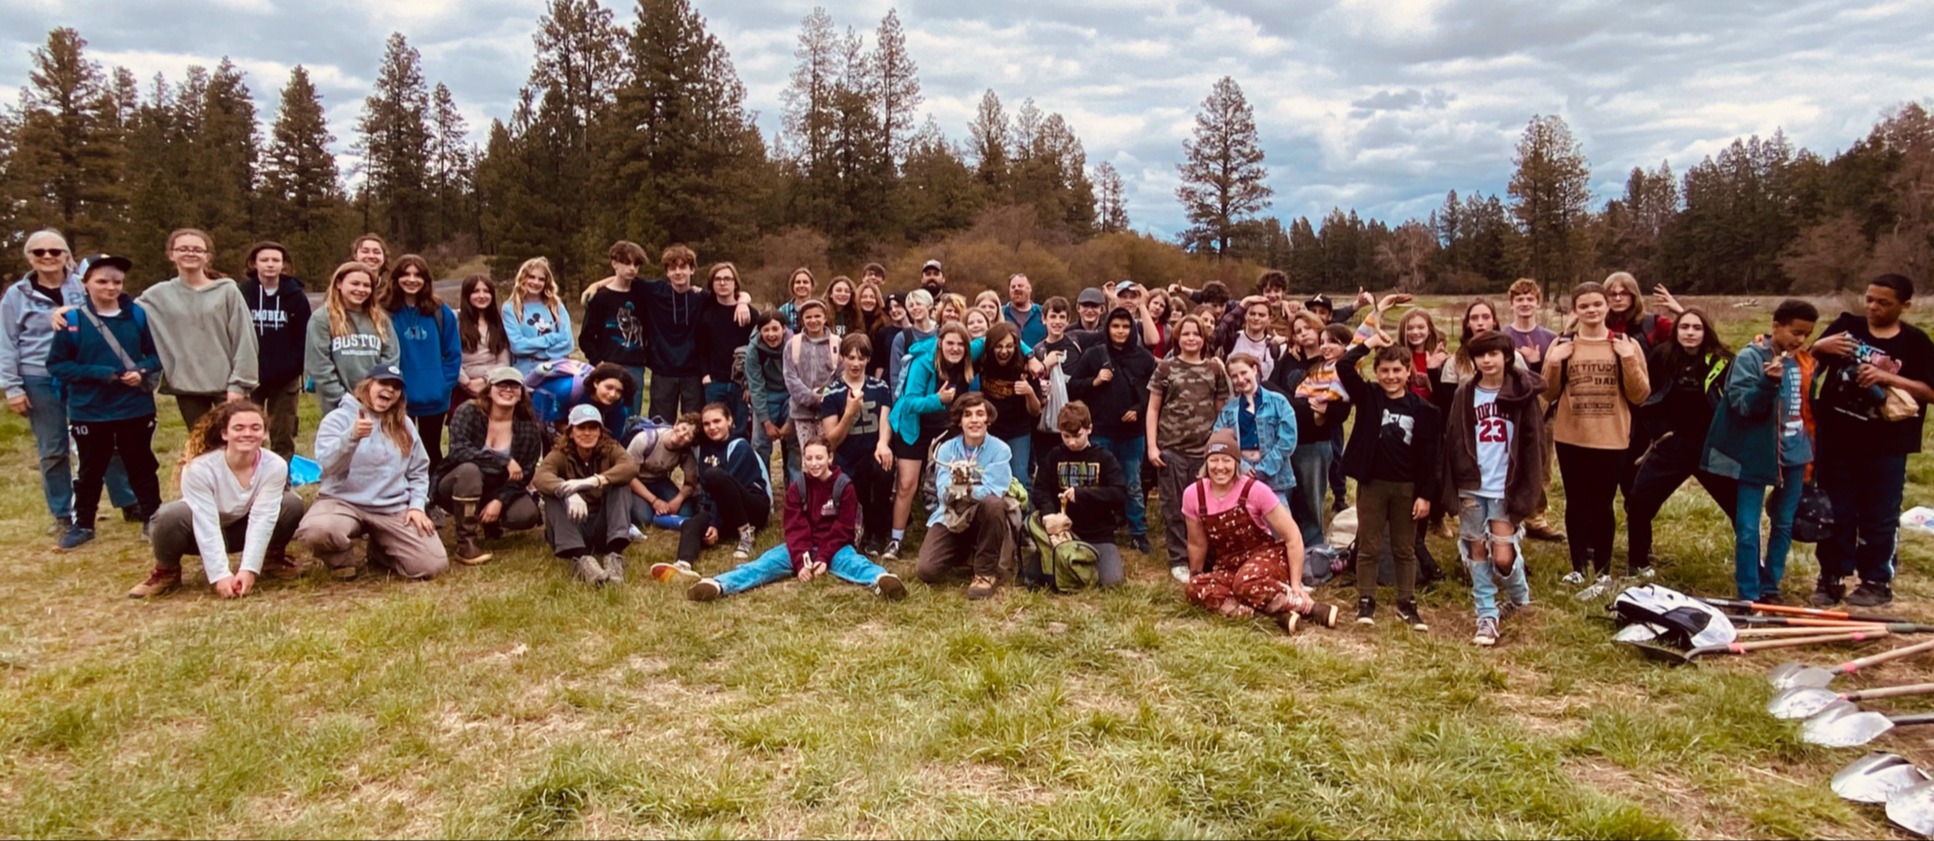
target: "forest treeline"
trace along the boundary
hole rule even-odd
[[[908,280],[929,256],[946,261],[950,279],[979,287],[1024,270],[1049,295],[1127,276],[1150,283],[1223,279],[1244,290],[1263,267],[1287,269],[1297,290],[1495,291],[1522,275],[1556,286],[1622,269],[1692,294],[1820,292],[1852,288],[1874,272],[1900,271],[1926,282],[1934,265],[1934,118],[1921,103],[1903,103],[1831,157],[1793,146],[1782,134],[1741,138],[1678,175],[1666,164],[1631,169],[1620,195],[1595,203],[1589,159],[1561,117],[1530,116],[1502,194],[1452,190],[1429,216],[1393,224],[1338,207],[1319,219],[1271,216],[1271,196],[1298,173],[1269,171],[1251,109],[1237,80],[1224,77],[1209,90],[1176,165],[1187,229],[1171,240],[1135,231],[1126,211],[1124,175],[1105,161],[1091,165],[1075,125],[1024,96],[1013,106],[990,88],[957,139],[923,114],[918,65],[894,10],[867,31],[841,27],[821,8],[802,21],[778,134],[763,136],[729,53],[688,0],[641,0],[620,14],[594,0],[551,0],[534,36],[534,62],[511,115],[488,126],[477,144],[447,85],[430,83],[419,52],[393,33],[351,138],[331,135],[318,90],[305,67],[293,67],[265,128],[247,77],[230,61],[146,80],[90,59],[80,31],[55,28],[36,52],[18,102],[0,113],[0,227],[13,239],[41,226],[63,229],[80,248],[159,257],[168,230],[191,225],[214,234],[221,269],[238,274],[242,252],[259,238],[285,242],[301,275],[327,274],[356,235],[371,230],[447,269],[484,254],[501,277],[529,256],[549,256],[568,288],[604,274],[603,250],[614,240],[692,244],[704,260],[735,260],[758,291],[771,293],[794,266],[847,274],[869,260]],[[163,278],[137,270],[136,285]]]

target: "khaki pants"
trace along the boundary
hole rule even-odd
[[[398,574],[414,579],[429,579],[447,570],[449,563],[446,550],[436,533],[424,534],[408,523],[405,511],[374,513],[333,498],[323,497],[317,499],[304,516],[294,536],[310,546],[320,560],[333,570],[355,566],[352,543],[355,538],[365,535],[386,554]]]
[[[1413,600],[1418,568],[1416,549],[1416,525],[1411,516],[1416,497],[1414,483],[1370,480],[1358,482],[1357,510],[1359,515],[1356,589],[1360,597],[1374,596],[1381,557],[1386,550],[1391,552],[1395,563],[1397,597],[1400,602]]]
[[[921,581],[931,584],[940,582],[954,569],[969,567],[973,575],[1003,579],[1013,570],[1015,554],[1013,532],[1008,523],[1005,497],[993,496],[977,500],[972,521],[962,532],[954,533],[938,523],[927,530],[916,567],[916,575]]]

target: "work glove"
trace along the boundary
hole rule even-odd
[[[565,499],[568,514],[573,522],[582,522],[588,515],[588,505],[580,494],[573,493]]]

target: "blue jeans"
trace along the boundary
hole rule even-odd
[[[1025,433],[1012,439],[1001,439],[1009,445],[1011,451],[1010,468],[1015,479],[1019,480],[1025,490],[1031,495],[1031,484],[1032,474],[1030,468],[1032,449],[1032,434]]]
[[[1840,442],[1827,435],[1821,435],[1815,477],[1829,500],[1835,523],[1831,537],[1817,546],[1822,576],[1836,581],[1857,573],[1862,583],[1888,585],[1894,576],[1899,518],[1903,501],[1907,455],[1873,455],[1860,452],[1861,442]]]
[[[1476,615],[1481,618],[1497,619],[1500,615],[1496,600],[1500,586],[1495,563],[1488,558],[1480,560],[1471,556],[1470,544],[1474,541],[1495,541],[1490,532],[1492,522],[1508,522],[1503,499],[1460,495],[1458,553],[1472,579],[1472,592]],[[1515,524],[1515,532],[1506,541],[1512,548],[1514,558],[1511,574],[1503,579],[1502,586],[1512,603],[1522,606],[1530,604],[1530,592],[1526,575],[1527,565],[1521,553],[1522,525]],[[1494,543],[1488,549],[1487,554],[1497,551]]]
[[[1096,436],[1091,439],[1092,443],[1113,454],[1120,464],[1125,475],[1128,498],[1126,511],[1131,534],[1138,537],[1145,537],[1147,532],[1145,502],[1141,486],[1141,469],[1146,449],[1146,438],[1142,436],[1119,439],[1110,439]]]
[[[1308,443],[1296,448],[1290,458],[1291,468],[1295,482],[1295,500],[1300,503],[1292,508],[1292,515],[1299,525],[1306,548],[1324,543],[1326,539],[1324,514],[1327,509],[1326,497],[1328,490],[1329,473],[1334,457],[1330,441],[1326,439]]]
[[[745,401],[743,389],[735,383],[728,381],[723,383],[715,381],[703,385],[704,400],[706,404],[723,403],[731,408],[734,427],[739,437],[748,437],[749,419],[749,408]],[[675,419],[665,418],[669,422]]]
[[[30,406],[27,416],[36,444],[45,500],[49,513],[58,521],[71,522],[73,514],[73,464],[70,455],[69,421],[62,389],[51,377],[25,376],[22,381]],[[120,458],[116,454],[105,477],[105,486],[113,508],[123,508],[135,504],[136,500]],[[93,528],[95,524],[87,523],[82,527]]]
[[[1804,486],[1806,465],[1781,467],[1781,485],[1770,489],[1762,485],[1741,484],[1738,489],[1737,513],[1734,519],[1735,547],[1735,574],[1739,598],[1751,601],[1767,595],[1778,595],[1792,541],[1792,527]],[[1762,511],[1771,518],[1771,530],[1762,555],[1759,527]]]
[[[651,526],[658,512],[642,497],[634,497],[631,512],[633,523],[641,529]],[[669,479],[640,479],[656,498],[663,500],[670,500],[678,495],[680,486]],[[681,516],[690,517],[697,513],[697,493],[683,501],[677,513]]]
[[[742,564],[716,578],[723,595],[732,595],[794,577],[788,547],[782,543],[774,546],[755,559]],[[861,555],[850,546],[842,546],[828,564],[828,571],[836,577],[864,587],[872,587],[886,571]]]
[[[635,387],[629,407],[632,416],[642,415],[647,387],[646,375],[648,370],[642,366],[620,366],[631,376],[632,382]],[[674,419],[666,418],[667,422]]]

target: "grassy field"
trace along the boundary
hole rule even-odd
[[[398,836],[1547,837],[1874,837],[1892,834],[1878,811],[1838,801],[1825,781],[1860,752],[1812,748],[1762,711],[1773,654],[1673,671],[1613,648],[1604,625],[1556,584],[1567,566],[1561,546],[1530,544],[1535,606],[1494,651],[1472,648],[1468,592],[1452,580],[1424,596],[1428,635],[1384,623],[1282,636],[1266,621],[1231,622],[1189,609],[1158,561],[1130,554],[1131,584],[1108,593],[1059,598],[1011,590],[986,603],[918,585],[897,605],[840,582],[780,585],[707,606],[646,578],[643,565],[669,557],[671,539],[662,531],[633,551],[633,583],[601,591],[574,585],[532,532],[497,547],[496,561],[420,585],[372,575],[343,585],[317,572],[236,603],[215,598],[192,565],[187,589],[149,604],[122,598],[152,563],[133,526],[103,522],[101,539],[75,554],[52,553],[25,422],[8,414],[0,435],[0,585],[0,836]],[[1690,487],[1661,516],[1662,581],[1700,593],[1730,595],[1730,533],[1716,507]],[[1906,537],[1897,612],[1929,619],[1934,541]],[[1934,460],[1911,461],[1909,505],[1934,500]],[[1894,664],[1846,683],[1854,687],[1934,674],[1928,667]],[[1766,310],[1720,310],[1732,340],[1750,337]],[[1815,570],[1809,546],[1792,561],[1788,592],[1810,590]],[[171,404],[156,449],[176,454],[183,435]],[[1911,729],[1881,744],[1934,761]],[[730,553],[715,549],[701,568],[723,570]],[[1851,649],[1802,655],[1818,663],[1842,660]],[[1355,594],[1331,587],[1323,596],[1344,604]]]

